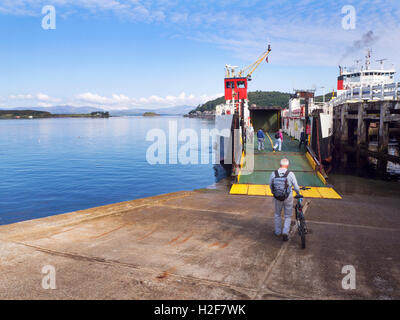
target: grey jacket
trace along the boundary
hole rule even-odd
[[[287,178],[288,184],[290,188],[293,188],[298,195],[300,194],[300,190],[298,185],[297,180],[293,172],[290,172]],[[281,168],[279,168],[278,171],[279,176],[283,176],[286,173],[287,169]],[[271,174],[269,181],[269,185],[271,186],[272,182],[275,177],[275,173],[274,170]],[[291,193],[289,197],[293,196],[291,195]]]

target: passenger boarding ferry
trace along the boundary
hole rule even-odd
[[[337,81],[337,97],[328,102],[315,102],[315,90],[295,90],[289,101],[289,109],[284,109],[271,107],[249,106],[248,93],[248,84],[254,71],[262,61],[267,60],[271,49],[268,45],[268,50],[262,54],[260,58],[251,65],[237,72],[238,67],[226,65],[224,82],[225,96],[225,103],[216,107],[216,127],[219,133],[215,147],[220,162],[231,167],[233,175],[238,174],[245,143],[253,139],[255,129],[261,128],[266,132],[273,132],[280,128],[288,135],[294,139],[299,140],[303,131],[306,135],[307,141],[307,151],[319,166],[331,158],[333,150],[331,141],[333,133],[333,109],[335,101],[341,104],[352,99],[384,99],[398,90],[391,87],[395,86],[395,68],[385,69],[384,64],[385,59],[379,60],[381,68],[371,68],[371,50],[367,51],[365,65],[359,66],[359,60],[352,68],[339,67],[340,72]]]

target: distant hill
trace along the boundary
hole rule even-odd
[[[156,113],[160,115],[182,115],[186,114],[193,109],[193,106],[174,106],[176,107],[172,107],[153,109],[138,109],[118,110],[114,110],[110,111],[111,115],[118,116],[135,116],[142,115],[147,112],[152,112]]]
[[[104,111],[106,111],[101,108],[85,107],[86,106],[80,107],[75,107],[67,105],[63,105],[65,106],[44,107],[30,107],[32,111],[33,110],[38,111],[49,112],[53,114],[88,114],[93,112]],[[26,110],[26,108],[16,107],[18,108],[11,108],[14,110]]]
[[[256,91],[254,92],[249,92],[248,97],[249,95],[249,105],[254,104],[261,106],[280,106],[284,108],[288,107],[288,102],[291,95],[290,93],[284,93],[276,91]],[[190,111],[190,114],[194,113],[197,111],[205,112],[203,111],[214,111],[217,105],[225,103],[224,97],[219,97],[219,98],[209,101],[199,106],[195,109]]]
[[[159,113],[160,114],[168,114],[181,115],[186,114],[195,107],[193,105],[191,106],[183,105],[185,106],[180,106],[164,108],[155,110],[155,112]]]

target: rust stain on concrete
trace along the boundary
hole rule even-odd
[[[164,271],[157,276],[156,279],[160,280],[165,279],[172,273],[176,271],[176,267],[173,267],[169,268],[170,269]]]
[[[123,228],[129,226],[134,225],[134,223],[126,223],[122,225],[109,231],[93,237],[90,237],[90,239],[97,239],[105,236],[110,234]]]
[[[145,239],[152,235],[153,234],[161,228],[158,226],[156,227],[150,232],[141,237],[136,239],[136,240],[140,241]]]
[[[182,244],[186,242],[193,236],[193,232],[191,232],[188,234],[188,231],[185,231],[176,237],[170,240],[167,244],[168,245],[174,245],[174,246]],[[180,239],[184,236],[186,235],[187,234],[189,235],[181,240]]]
[[[193,232],[191,232],[188,236],[181,241],[176,244],[177,245],[178,244],[182,244],[186,242],[193,236]]]

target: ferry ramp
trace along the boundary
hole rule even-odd
[[[316,164],[310,154],[304,151],[304,146],[299,150],[299,141],[295,140],[285,134],[281,152],[273,152],[273,145],[275,141],[274,134],[269,132],[266,136],[264,143],[264,150],[260,151],[257,150],[257,141],[255,141],[254,162],[254,170],[248,172],[243,165],[237,178],[237,182],[232,187],[230,193],[235,194],[262,196],[272,196],[270,188],[268,184],[271,173],[278,169],[282,158],[287,158],[290,163],[289,170],[293,172],[297,179],[299,185],[310,189],[301,191],[304,196],[310,198],[318,198],[341,199],[340,195],[332,188],[326,185],[325,179],[316,169]],[[243,159],[242,163],[245,163],[246,158],[243,154]]]

